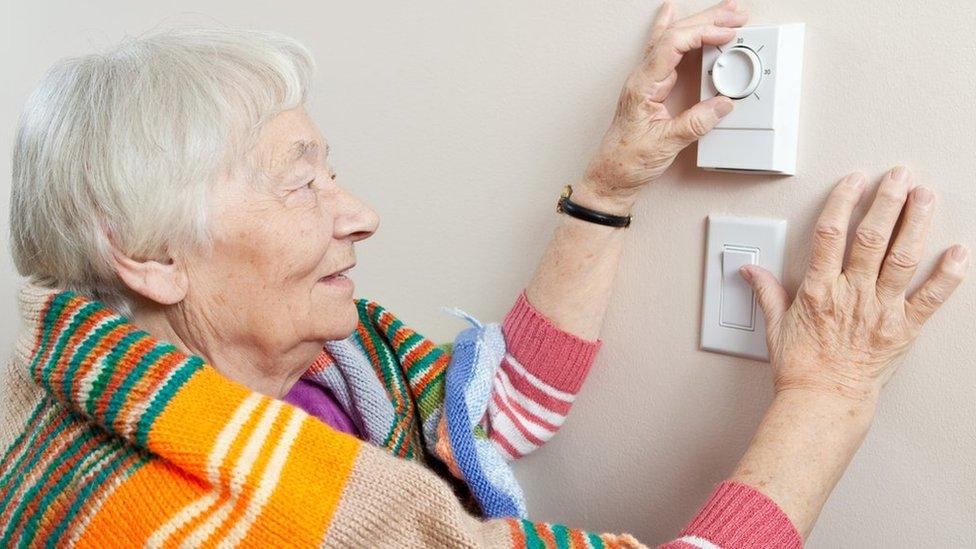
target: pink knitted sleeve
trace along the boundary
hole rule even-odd
[[[488,416],[491,426],[489,437],[504,454],[516,460],[544,444],[562,425],[601,345],[602,341],[588,341],[561,330],[530,304],[523,291],[503,321],[502,328],[508,352],[495,376]],[[662,545],[659,549],[720,548],[802,548],[802,539],[785,513],[767,496],[747,485],[726,480],[719,484],[695,516],[676,539]],[[544,525],[522,521],[533,531]]]
[[[529,453],[548,441],[563,423],[601,345],[600,341],[587,341],[558,328],[530,304],[523,291],[503,321],[502,328],[506,344],[506,355],[495,377],[488,412],[490,438],[504,455],[512,459],[517,459]]]

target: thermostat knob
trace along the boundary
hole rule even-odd
[[[716,90],[722,95],[735,99],[747,97],[757,89],[762,76],[762,64],[760,58],[752,49],[745,46],[735,46],[722,53],[716,60],[712,68],[711,76]]]

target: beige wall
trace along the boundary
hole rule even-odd
[[[340,178],[381,212],[380,234],[360,247],[356,278],[362,295],[373,297],[440,340],[450,337],[462,324],[438,311],[440,305],[457,305],[484,319],[499,319],[530,275],[556,220],[552,206],[561,185],[576,178],[608,122],[620,82],[637,57],[655,1],[522,2],[513,0],[471,2],[427,1],[355,7],[349,2],[158,1],[149,3],[4,0],[0,36],[4,80],[0,90],[0,173],[9,174],[9,152],[15,121],[28,90],[55,58],[90,51],[165,21],[215,21],[276,29],[293,35],[313,48],[321,68],[312,109],[332,144]],[[976,51],[972,42],[976,11],[972,0],[929,2],[898,0],[842,1],[752,0],[753,23],[806,22],[807,35],[798,177],[786,178],[709,174],[694,168],[693,154],[684,154],[665,178],[644,194],[623,260],[595,371],[561,437],[517,466],[535,518],[598,529],[631,531],[651,543],[673,535],[715,483],[732,470],[770,396],[767,365],[698,351],[704,219],[711,212],[778,217],[790,220],[787,283],[793,288],[801,273],[810,225],[832,180],[858,167],[875,176],[895,162],[904,161],[940,193],[940,211],[932,232],[932,251],[958,241],[976,249],[976,101]],[[976,521],[976,283],[973,279],[931,323],[887,392],[874,428],[824,512],[809,547],[971,547]],[[2,344],[9,345],[13,338],[16,281],[8,254],[2,254]],[[698,91],[693,77],[675,92],[674,106],[687,105]],[[683,13],[706,4],[698,0],[680,2]],[[8,175],[3,176],[2,203],[6,219]],[[685,76],[695,77],[697,58],[685,65]]]

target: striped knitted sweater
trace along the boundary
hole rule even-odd
[[[25,325],[6,374],[3,442],[11,441],[0,463],[0,546],[236,546],[572,547],[639,546],[630,536],[600,535],[513,517],[488,519],[465,512],[448,483],[424,466],[425,460],[443,457],[454,450],[450,435],[444,453],[428,453],[424,442],[424,388],[434,392],[431,382],[441,376],[448,390],[454,358],[387,316],[386,337],[375,340],[403,369],[393,382],[403,394],[392,401],[396,426],[379,447],[334,430],[295,407],[254,392],[222,376],[200,357],[185,355],[170,344],[155,339],[101,305],[76,295],[28,285],[19,296]],[[746,487],[727,483],[720,486],[675,547],[739,539],[738,547],[762,540],[769,546],[799,545],[795,532],[772,502]],[[415,353],[416,362],[407,364],[402,344],[413,336],[427,351]],[[428,372],[426,386],[407,374],[411,366]],[[461,459],[446,459],[456,475]],[[370,311],[368,302],[360,302],[361,315]],[[385,312],[372,303],[377,321]],[[384,324],[368,321],[380,335]]]

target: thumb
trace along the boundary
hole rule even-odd
[[[721,119],[733,110],[733,101],[721,95],[701,102],[690,108],[671,120],[671,124],[668,132],[670,140],[680,150],[707,134]]]
[[[763,313],[768,328],[777,324],[790,305],[788,294],[772,273],[765,269],[756,265],[745,265],[740,270],[741,275],[753,289],[758,304]]]

